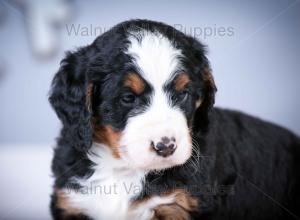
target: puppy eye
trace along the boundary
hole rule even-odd
[[[126,105],[131,104],[133,104],[136,100],[136,96],[132,93],[124,93],[126,94],[122,95],[121,102]]]
[[[189,96],[189,91],[188,90],[184,90],[182,91],[178,94],[178,98],[176,99],[180,102],[182,102],[186,101]]]

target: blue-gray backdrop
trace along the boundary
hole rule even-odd
[[[219,1],[215,0],[187,1],[162,0],[142,1],[135,0],[119,1],[73,1],[70,9],[72,13],[67,23],[63,23],[53,37],[58,40],[58,49],[53,56],[43,57],[34,56],[32,48],[39,45],[40,41],[46,39],[47,35],[36,38],[32,37],[32,33],[39,34],[39,30],[43,30],[45,24],[50,23],[34,18],[47,14],[38,10],[50,10],[50,1],[16,0],[0,1],[0,176],[1,182],[0,219],[45,219],[49,218],[48,206],[52,183],[50,170],[51,148],[59,131],[60,124],[48,103],[47,99],[50,83],[66,50],[73,50],[77,47],[89,44],[101,33],[119,22],[134,18],[145,18],[165,22],[198,38],[209,47],[209,56],[218,89],[216,105],[243,111],[287,127],[300,135],[300,119],[299,115],[300,99],[300,73],[300,5],[299,0],[235,0]],[[30,17],[33,12],[20,10],[19,3],[40,4],[34,8],[37,13]],[[60,7],[53,7],[59,10],[53,20],[60,18]]]

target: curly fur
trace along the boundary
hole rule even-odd
[[[184,116],[188,125],[193,144],[192,156],[183,164],[162,169],[143,170],[142,187],[137,195],[129,197],[113,197],[125,201],[121,203],[147,204],[149,215],[143,219],[178,219],[180,215],[187,219],[295,219],[300,218],[300,173],[300,141],[298,137],[287,130],[278,126],[239,112],[213,107],[216,89],[209,63],[205,55],[205,48],[201,43],[165,24],[144,20],[132,20],[121,23],[99,37],[90,45],[68,53],[53,81],[49,100],[63,126],[55,149],[52,167],[55,178],[54,191],[51,204],[53,219],[92,219],[99,215],[86,211],[93,204],[86,200],[83,207],[78,206],[76,213],[60,206],[57,190],[71,189],[73,193],[84,186],[83,181],[101,179],[104,173],[114,178],[111,167],[118,167],[121,160],[108,153],[95,144],[95,126],[102,132],[110,126],[113,139],[127,128],[130,120],[144,113],[151,104],[151,95],[156,88],[148,84],[142,74],[140,80],[144,80],[143,91],[138,104],[131,108],[118,102],[124,92],[122,88],[123,77],[128,72],[140,72],[139,68],[133,64],[133,58],[127,51],[132,42],[129,36],[144,29],[171,42],[172,48],[181,52],[180,64],[184,71],[188,73],[191,80],[189,91],[190,95],[184,103],[179,103],[180,95],[172,90],[172,83],[165,86],[163,90],[175,98],[170,101]],[[163,200],[165,193],[185,189],[187,193],[184,197],[187,202],[197,200],[197,208],[192,210],[176,205],[173,199]],[[104,197],[99,206],[99,210],[105,210],[110,203]],[[134,34],[132,36],[140,43],[143,39],[143,34]],[[118,219],[114,212],[108,219]],[[92,155],[96,152],[103,160]],[[96,168],[103,162],[101,169]],[[106,133],[96,135],[103,137]],[[162,199],[157,201],[157,196]],[[70,202],[67,207],[74,203]]]

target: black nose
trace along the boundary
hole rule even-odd
[[[173,154],[176,149],[176,145],[174,141],[173,142],[174,138],[171,138],[171,141],[169,138],[163,137],[161,142],[159,142],[156,144],[155,145],[152,141],[151,143],[152,147],[156,152],[158,155],[163,157],[167,157]],[[168,139],[168,141],[165,140]]]

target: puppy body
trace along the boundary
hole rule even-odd
[[[162,175],[148,174],[146,181],[146,188],[149,182],[150,189],[162,188],[166,189],[175,185],[180,188],[186,188],[195,197],[199,199],[199,213],[192,213],[193,219],[297,219],[299,215],[299,168],[300,142],[298,137],[286,130],[273,124],[252,117],[239,112],[214,108],[210,117],[209,131],[205,136],[199,133],[195,136],[196,148],[193,155],[197,155],[196,149],[200,151],[200,157],[192,157],[185,165],[168,170]],[[146,191],[150,194],[151,189]]]
[[[118,25],[96,39],[94,43],[67,55],[54,79],[50,97],[50,101],[62,122],[63,126],[55,151],[52,167],[55,178],[54,191],[51,204],[52,215],[56,219],[255,219],[292,219],[299,216],[299,154],[300,143],[299,138],[282,128],[238,112],[213,108],[216,89],[203,44],[165,24],[144,20],[133,20]]]

